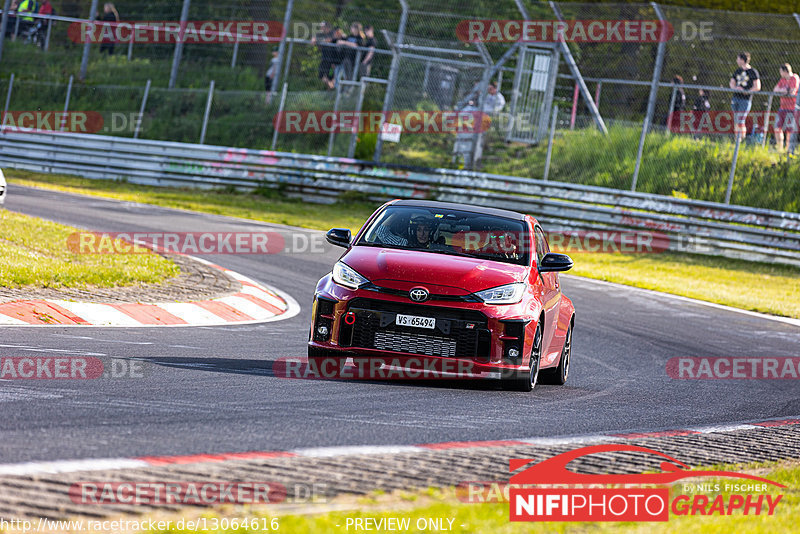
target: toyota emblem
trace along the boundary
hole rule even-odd
[[[424,288],[414,288],[409,292],[409,296],[412,301],[419,302],[423,302],[429,299],[430,293]]]

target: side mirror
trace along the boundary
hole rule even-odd
[[[349,229],[339,228],[333,228],[327,232],[326,236],[326,240],[330,243],[334,245],[344,247],[346,248],[350,246],[351,235],[351,231]]]
[[[573,261],[568,255],[557,253],[553,253],[552,252],[544,255],[538,266],[539,272],[556,272],[567,271],[573,267]]]

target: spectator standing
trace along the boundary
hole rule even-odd
[[[361,61],[360,70],[360,76],[362,77],[370,75],[371,71],[372,63],[374,56],[374,52],[377,46],[377,42],[374,36],[374,27],[371,25],[367,25],[364,31],[365,37],[363,46],[369,49],[367,53]]]
[[[777,119],[774,130],[776,142],[776,148],[780,151],[787,150],[792,133],[798,132],[797,116],[795,113],[796,95],[800,86],[800,77],[796,74],[792,72],[792,68],[790,64],[786,63],[780,67],[780,74],[781,78],[774,88],[773,92],[786,94],[786,96],[780,98],[780,105],[777,114]],[[787,132],[786,138],[784,142],[784,132]]]
[[[21,0],[16,9],[17,13],[17,17],[19,17],[19,30],[23,35],[30,27],[34,25],[34,21],[33,17],[22,15],[25,13],[38,13],[38,3],[34,0]]]
[[[12,0],[9,11],[8,19],[5,37],[10,38],[15,38],[16,18],[16,14],[18,7],[18,0]]]
[[[120,21],[120,16],[113,3],[108,2],[104,4],[104,14],[96,19],[104,22],[117,23]],[[113,39],[103,40],[101,44],[100,49],[101,54],[107,51],[109,56],[113,55],[115,46]]]
[[[320,62],[318,68],[318,77],[329,90],[331,87],[330,71],[332,66],[332,59],[334,52],[333,46],[331,42],[333,35],[333,31],[331,27],[327,22],[323,21],[320,25],[320,32],[311,38],[311,44],[317,46],[320,52]]]
[[[711,110],[711,106],[709,98],[709,94],[703,89],[699,89],[697,98],[694,101],[692,109],[694,111],[706,112]]]
[[[265,102],[268,106],[270,102],[274,88],[272,87],[275,76],[277,72],[279,62],[278,55],[278,47],[273,47],[271,52],[272,56],[268,67],[265,74],[265,89],[266,93]]]
[[[669,110],[668,115],[668,126],[673,130],[679,122],[679,117],[681,112],[685,111],[686,107],[686,95],[683,86],[684,79],[679,75],[675,75],[672,80],[672,83],[674,87],[674,102],[671,101],[672,109]]]
[[[342,54],[341,63],[338,70],[345,79],[350,80],[354,71],[356,64],[356,59],[358,55],[358,48],[363,47],[365,38],[363,32],[362,25],[358,22],[353,22],[350,27],[350,33],[345,39],[340,42]],[[334,78],[339,78],[336,74]]]
[[[506,101],[503,95],[498,91],[497,82],[493,81],[488,85],[487,94],[484,99],[483,108],[483,112],[492,115],[494,115],[502,111],[506,104]]]
[[[732,97],[731,106],[737,127],[737,134],[744,136],[746,132],[745,122],[752,105],[752,94],[761,90],[761,81],[758,71],[750,65],[751,55],[747,52],[743,52],[738,55],[736,60],[738,67],[734,72],[729,82],[729,87],[735,90]]]

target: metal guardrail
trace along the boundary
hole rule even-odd
[[[360,192],[377,201],[392,198],[426,198],[507,208],[533,214],[550,230],[647,230],[669,236],[669,249],[761,261],[800,265],[800,213],[784,212],[588,186],[466,171],[404,167],[342,158],[82,134],[17,132],[6,129],[0,135],[0,166],[37,172],[71,174],[96,179],[122,180],[144,185],[212,188],[235,187],[240,189],[275,188],[308,201],[332,202],[346,191]]]

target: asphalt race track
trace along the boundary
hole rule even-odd
[[[326,253],[205,256],[208,260],[285,291],[302,306],[299,314],[289,319],[260,325],[168,328],[6,327],[0,330],[0,352],[3,356],[80,355],[143,360],[145,378],[116,380],[10,380],[0,383],[1,428],[0,457],[4,463],[69,459],[189,454],[354,445],[397,445],[455,441],[571,436],[607,432],[632,432],[734,423],[800,415],[797,380],[674,380],[664,370],[668,359],[678,356],[800,356],[800,326],[636,290],[564,275],[563,291],[574,300],[577,312],[571,375],[566,387],[538,386],[532,394],[502,391],[491,383],[301,380],[276,378],[271,364],[280,357],[305,357],[310,303],[316,281],[329,270],[342,250],[326,246]],[[11,186],[5,208],[94,231],[261,231],[284,227],[149,206]]]

